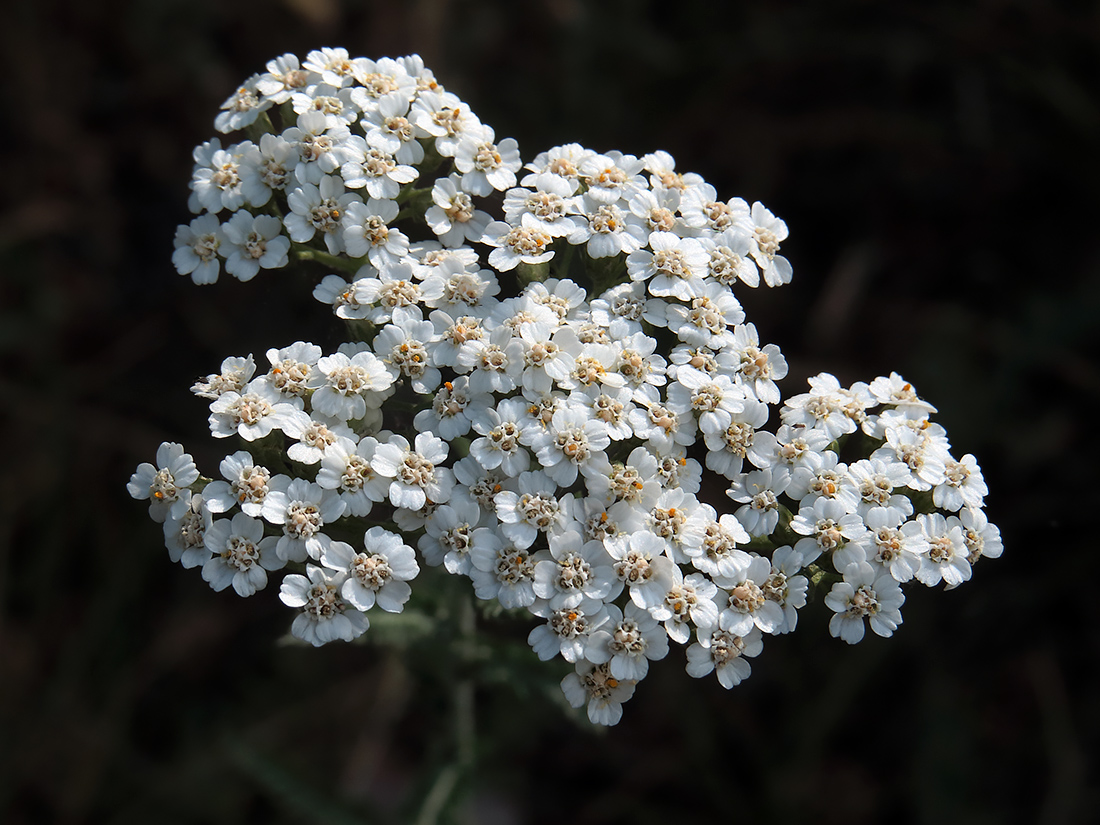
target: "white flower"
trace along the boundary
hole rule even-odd
[[[611,368],[625,380],[624,386],[631,390],[632,395],[641,397],[639,391],[648,384],[654,387],[662,387],[667,383],[666,372],[667,362],[663,356],[656,353],[657,340],[639,331],[629,335],[618,335],[613,321],[612,326],[612,335],[618,343],[616,358]]]
[[[589,316],[591,321],[604,327],[610,328],[615,325],[617,339],[642,333],[642,321],[645,315],[647,301],[645,285],[641,283],[630,282],[614,286],[605,291],[600,297],[591,301],[589,305]],[[653,340],[642,334],[643,339]]]
[[[547,600],[550,609],[582,607],[591,603],[613,598],[621,587],[611,566],[611,560],[600,541],[586,541],[578,530],[552,534],[549,538],[551,559],[540,561],[535,565],[533,591],[538,598]]]
[[[300,159],[295,145],[281,136],[266,133],[260,139],[259,147],[254,145],[242,156],[239,169],[242,190],[247,201],[256,208],[262,206],[270,201],[273,191],[284,191],[288,183],[298,180],[293,172]]]
[[[350,284],[340,276],[333,273],[324,277],[318,285],[313,289],[313,297],[320,302],[331,305],[337,317],[350,320],[368,318],[376,309],[369,304],[361,304],[356,296],[357,284]],[[368,263],[360,272],[367,268]]]
[[[729,497],[744,504],[735,514],[751,536],[769,535],[778,526],[779,514],[779,504],[777,496],[785,490],[790,481],[790,474],[786,467],[778,466],[771,469],[754,471],[735,478],[732,485],[726,492]]]
[[[191,387],[191,391],[200,398],[216,399],[229,390],[240,392],[246,383],[251,380],[255,372],[255,363],[251,354],[244,357],[234,356],[228,357],[222,361],[219,374],[210,374],[198,381]]]
[[[561,486],[570,486],[576,480],[579,470],[609,446],[610,438],[607,434],[606,424],[593,418],[582,408],[566,407],[555,412],[546,431],[535,435],[530,444],[546,474]]]
[[[374,503],[384,501],[388,496],[389,479],[376,472],[370,465],[378,442],[374,437],[365,436],[357,442],[347,437],[337,438],[324,454],[316,479],[317,484],[324,489],[337,491],[346,504],[348,515],[360,517],[369,514]]]
[[[665,554],[665,541],[645,530],[636,530],[628,535],[620,534],[605,539],[605,547],[613,559],[613,568],[618,579],[628,587],[632,602],[647,611],[660,604],[673,585],[679,569]]]
[[[544,173],[526,179],[534,189],[514,188],[507,191],[503,206],[506,221],[513,226],[520,225],[542,230],[554,237],[564,237],[575,231],[576,223],[570,215],[575,209],[573,198],[574,186],[572,182],[551,173]]]
[[[649,237],[648,244],[651,251],[643,249],[631,253],[626,260],[628,274],[632,281],[647,281],[650,294],[659,297],[672,297],[687,302],[704,294],[706,270],[708,255],[696,239],[680,237],[670,232],[654,232]]]
[[[295,126],[285,130],[281,136],[294,148],[298,161],[294,168],[294,175],[299,184],[317,185],[327,176],[333,176],[350,155],[352,141],[362,139],[353,137],[346,126],[332,124],[324,113],[319,111],[307,111],[299,114]]]
[[[831,498],[817,498],[810,504],[803,504],[798,513],[790,522],[790,530],[805,537],[795,544],[794,549],[802,555],[804,564],[813,563],[822,553],[829,554],[836,570],[841,573],[849,563],[864,560],[864,552],[860,543],[868,531],[861,517],[857,514],[849,513],[841,502]]]
[[[713,517],[706,520],[701,541],[696,552],[691,555],[690,560],[695,568],[713,578],[718,577],[732,578],[737,576],[748,567],[753,557],[736,546],[740,544],[747,544],[751,538],[738,519],[732,514],[722,514],[716,521]]]
[[[385,391],[389,390],[393,383],[393,377],[379,358],[369,351],[361,351],[351,356],[338,352],[318,359],[318,370],[324,377],[324,384],[317,389],[311,400],[314,409],[324,414],[343,420],[355,420],[366,416],[368,407],[378,408],[383,403]]]
[[[418,178],[419,173],[415,167],[400,163],[389,153],[381,149],[367,146],[361,138],[354,137],[348,141],[346,153],[350,159],[340,167],[340,175],[349,189],[365,189],[370,198],[393,200],[400,194],[403,185],[411,183]]]
[[[724,430],[703,434],[708,452],[705,460],[707,468],[730,479],[736,478],[742,471],[744,460],[753,449],[758,431],[767,421],[769,410],[768,405],[753,398],[745,398],[744,409],[731,415],[731,421]]]
[[[697,430],[696,418],[689,414],[681,414],[662,403],[658,393],[652,385],[643,385],[635,395],[635,402],[639,406],[628,413],[628,420],[636,437],[645,441],[657,452],[667,453],[676,446],[689,446],[695,442]]]
[[[369,620],[365,614],[354,609],[348,609],[349,605],[339,593],[347,574],[313,565],[306,564],[306,576],[292,574],[284,577],[280,591],[280,599],[288,606],[301,611],[292,624],[291,632],[294,636],[315,646],[319,646],[337,639],[351,641],[364,633],[369,627]]]
[[[476,328],[463,324],[463,345],[459,347],[455,355],[456,368],[461,372],[469,372],[469,388],[476,393],[486,393],[491,392],[510,393],[522,378],[524,367],[524,344],[518,336],[514,337],[512,331],[507,326],[500,326],[490,332],[488,336],[480,335],[475,339],[464,332]],[[457,332],[457,323],[453,330]],[[433,312],[433,318],[438,318]]]
[[[524,226],[512,227],[501,221],[492,221],[486,228],[484,234],[480,240],[487,245],[495,247],[489,256],[489,265],[499,272],[504,272],[514,269],[521,263],[536,264],[548,261],[554,256],[554,252],[548,248],[554,238],[543,230]]]
[[[374,339],[373,346],[378,357],[396,379],[401,376],[407,377],[414,391],[421,394],[430,394],[440,385],[441,373],[431,362],[428,349],[436,332],[432,322],[424,320],[416,308],[394,308],[393,321],[384,327]]]
[[[632,214],[643,220],[649,232],[672,232],[682,236],[692,234],[692,230],[686,227],[676,214],[679,207],[681,191],[676,188],[662,188],[653,191],[647,190],[639,192],[629,198],[628,206]]]
[[[451,575],[469,575],[471,564],[469,552],[478,540],[492,535],[492,531],[479,526],[481,519],[480,509],[473,500],[454,495],[447,504],[439,506],[424,525],[424,534],[419,538],[418,546],[428,564],[434,566],[442,564]]]
[[[419,307],[424,295],[422,287],[414,279],[414,270],[405,258],[399,262],[383,264],[376,277],[364,277],[365,267],[358,272],[359,276],[352,286],[353,292],[353,303],[363,309],[355,315],[378,325],[390,322],[399,308],[410,309]]]
[[[416,126],[435,139],[435,149],[442,157],[453,157],[460,142],[465,139],[479,140],[483,137],[490,139],[490,130],[482,124],[468,106],[455,95],[450,93],[440,91],[422,93],[413,103],[410,110],[410,117]]]
[[[675,160],[672,155],[665,151],[658,151],[645,155],[642,159],[646,170],[650,172],[650,183],[655,191],[669,193],[679,193],[689,188],[704,183],[702,177],[694,173],[675,173]]]
[[[471,418],[472,427],[481,437],[474,440],[470,447],[470,455],[484,470],[495,470],[499,468],[507,477],[516,477],[528,469],[531,456],[521,443],[525,425],[527,404],[520,399],[510,398],[500,402],[496,409],[489,407],[479,410]]]
[[[869,524],[871,514],[880,509],[888,511],[887,522],[899,523],[913,513],[913,505],[909,498],[893,491],[905,487],[909,477],[909,469],[895,458],[891,460],[884,460],[880,458],[860,459],[848,467],[849,474],[855,482],[860,496],[858,511]]]
[[[566,239],[570,245],[586,244],[587,255],[596,259],[612,257],[623,253],[632,254],[645,245],[648,234],[644,221],[615,204],[596,199],[590,189],[581,199],[581,213],[574,221],[576,228]]]
[[[865,543],[867,560],[887,570],[894,579],[901,583],[911,580],[922,565],[922,558],[929,553],[930,545],[918,520],[902,522],[905,518],[885,508],[876,508],[867,515],[865,520],[870,533]]]
[[[681,488],[663,490],[645,518],[647,530],[665,542],[665,551],[674,562],[684,565],[692,557],[702,552],[701,548],[708,523],[713,520],[714,512],[710,506],[701,504],[694,495]]]
[[[190,274],[195,284],[211,284],[217,281],[220,269],[218,254],[225,237],[218,219],[214,214],[205,214],[193,220],[189,225],[180,225],[177,229],[175,240],[175,250],[172,257],[172,261],[178,272],[184,275]]]
[[[666,306],[665,312],[667,328],[678,336],[679,340],[695,346],[705,346],[717,351],[737,342],[735,333],[731,333],[728,328],[744,320],[745,316],[741,306],[729,288],[712,281],[704,281],[701,294],[690,299],[689,306],[671,303]],[[777,403],[780,398],[776,389],[774,401],[768,403]]]
[[[574,390],[569,397],[569,404],[583,407],[589,411],[590,416],[606,424],[608,436],[614,441],[622,441],[632,438],[634,434],[628,419],[629,413],[634,407],[631,390],[626,387],[616,388],[596,385],[582,389]]]
[[[921,565],[914,575],[922,583],[931,588],[942,581],[951,589],[970,579],[972,571],[968,558],[969,552],[966,546],[961,523],[949,524],[944,516],[938,513],[916,516],[929,546],[928,553],[921,556]]]
[[[673,565],[672,570],[673,581],[660,602],[648,608],[654,618],[664,623],[666,631],[672,640],[682,644],[687,643],[692,626],[707,631],[719,625],[719,612],[714,600],[717,593],[717,586],[701,573],[693,573],[685,577],[678,566]]]
[[[404,63],[390,58],[381,58],[376,61],[357,57],[350,65],[350,72],[359,87],[355,88],[355,100],[365,112],[373,110],[387,95],[396,94],[409,100],[415,96],[417,89],[417,81],[409,73]]]
[[[572,707],[577,708],[587,705],[587,716],[592,723],[608,726],[616,724],[620,721],[622,714],[622,703],[626,701],[633,695],[636,684],[635,680],[620,680],[611,675],[609,663],[596,665],[586,660],[577,663],[575,672],[564,677],[561,683],[562,690]]]
[[[754,247],[751,236],[744,228],[734,225],[717,234],[699,238],[699,242],[709,256],[707,271],[709,276],[722,285],[732,288],[739,282],[754,288],[759,285],[760,274],[750,254]]]
[[[906,412],[915,411],[918,416],[926,415],[937,412],[936,408],[919,397],[910,383],[906,382],[903,377],[893,371],[889,377],[880,376],[870,383],[868,388],[870,393],[879,404],[886,405],[892,405]]]
[[[427,500],[441,505],[449,499],[454,477],[449,470],[438,466],[447,458],[448,444],[432,433],[422,432],[415,437],[415,450],[403,436],[394,435],[385,443],[381,443],[376,447],[371,466],[376,473],[390,479],[389,496],[391,502],[395,507],[417,510],[423,507]]]
[[[869,619],[871,628],[878,636],[889,637],[902,622],[900,608],[905,599],[898,584],[889,573],[876,568],[866,562],[850,564],[844,571],[844,579],[834,585],[824,601],[834,613],[829,625],[830,634],[852,645],[863,639],[865,628],[864,619]]]
[[[163,533],[170,560],[179,563],[185,568],[191,568],[203,564],[209,556],[204,543],[205,533],[213,522],[213,514],[205,505],[204,497],[200,492],[190,496],[188,505],[178,517],[168,516],[163,523]]]
[[[318,361],[322,354],[321,348],[313,344],[299,341],[289,346],[278,349],[272,348],[265,353],[271,367],[265,378],[278,390],[288,397],[305,397],[312,388],[310,383]]]
[[[830,442],[829,434],[822,430],[785,424],[773,434],[769,432],[757,432],[753,445],[747,454],[751,462],[762,469],[782,467],[792,470],[801,466],[815,471],[824,465],[826,448]]]
[[[244,203],[245,197],[243,191],[240,170],[242,159],[254,146],[248,141],[222,149],[219,141],[215,139],[195,149],[194,156],[196,164],[191,183],[193,194],[192,212],[203,210],[213,214],[225,209],[232,211],[240,208]]]
[[[780,392],[775,382],[785,377],[789,371],[786,360],[776,345],[770,344],[760,347],[758,335],[754,324],[738,324],[734,329],[732,340],[718,357],[719,364],[723,367],[730,367],[755,397],[761,401],[770,404],[779,404]]]
[[[688,416],[693,412],[698,415],[699,429],[705,434],[716,434],[724,432],[731,424],[734,415],[743,411],[745,407],[745,391],[727,376],[719,374],[712,377],[699,370],[686,366],[677,370],[676,379],[668,388],[668,408],[681,416]]]
[[[646,181],[641,173],[645,163],[634,156],[615,151],[599,155],[588,155],[581,162],[579,166],[580,175],[589,188],[587,194],[600,203],[613,204],[622,199],[626,200],[647,188]]]
[[[284,396],[263,378],[252,380],[242,388],[241,392],[229,391],[224,393],[211,403],[209,421],[212,434],[216,437],[221,438],[237,435],[248,441],[262,439],[277,428],[292,437],[298,437],[310,423],[310,418],[302,409],[303,402],[300,398]]]
[[[547,551],[541,550],[532,553],[529,549],[519,549],[508,543],[503,543],[495,535],[483,535],[471,548],[469,552],[472,567],[469,574],[473,582],[476,596],[482,600],[496,599],[507,609],[530,606],[535,602],[534,581],[535,566],[548,557]]]
[[[516,546],[523,549],[531,546],[540,532],[550,537],[559,535],[572,526],[572,506],[574,499],[572,495],[557,496],[559,486],[542,472],[524,472],[517,477],[518,491],[504,490],[494,496],[494,503],[502,534]]]
[[[277,476],[271,480],[261,511],[263,518],[273,524],[282,526],[283,534],[279,539],[276,548],[279,558],[288,561],[304,561],[308,558],[319,559],[330,540],[322,531],[326,525],[338,519],[346,510],[346,503],[334,492],[302,479],[291,479],[285,476]]]
[[[752,251],[753,258],[760,267],[766,284],[772,287],[791,282],[792,268],[786,258],[778,254],[781,242],[788,236],[786,224],[775,216],[759,202],[755,202],[752,206],[749,220],[742,219],[741,223],[750,231],[754,247]]]
[[[585,654],[587,659],[597,664],[608,663],[610,675],[615,679],[639,681],[647,675],[649,662],[663,659],[669,651],[668,636],[657,620],[633,602],[628,602],[623,611],[614,605],[606,606],[609,621],[593,633]]]
[[[320,74],[309,69],[302,68],[296,55],[288,53],[267,62],[265,67],[267,71],[257,79],[256,86],[258,91],[275,104],[281,104],[289,101],[292,94],[298,90],[317,83],[321,80]]]
[[[364,535],[365,552],[358,552],[349,544],[338,541],[331,541],[323,553],[322,564],[347,575],[340,588],[340,595],[359,611],[367,611],[377,604],[382,610],[392,613],[401,612],[412,591],[408,582],[418,575],[419,569],[413,549],[404,543],[401,537],[380,527],[371,527]]]
[[[746,634],[740,635],[728,630],[721,629],[699,628],[697,632],[697,641],[687,649],[687,673],[694,678],[702,678],[714,671],[722,687],[729,689],[739,684],[751,674],[751,667],[744,657],[756,657],[762,650],[763,645],[761,631],[753,626]]]
[[[689,227],[708,230],[712,233],[721,233],[749,219],[750,211],[747,202],[737,197],[725,202],[718,201],[716,191],[710,184],[701,183],[687,189],[681,197],[680,211],[684,221]]]
[[[809,579],[799,574],[805,564],[801,556],[789,546],[782,546],[773,551],[771,575],[762,587],[766,597],[779,605],[783,612],[783,621],[772,631],[777,634],[785,634],[793,631],[797,623],[797,611],[806,605]]]
[[[567,662],[574,663],[588,658],[588,648],[591,644],[593,631],[607,622],[608,614],[601,603],[595,602],[590,606],[550,608],[545,602],[537,602],[529,608],[534,614],[547,619],[546,623],[533,629],[528,636],[528,642],[540,660],[546,661],[560,654]]]
[[[263,522],[244,513],[238,513],[231,519],[221,519],[213,522],[205,531],[204,544],[211,555],[203,566],[202,575],[215,591],[221,591],[231,585],[239,596],[248,597],[267,585],[267,571],[281,568],[286,562],[276,554],[277,536],[263,537]]]
[[[165,442],[158,447],[155,466],[149,463],[140,464],[127,485],[128,492],[135,500],[150,500],[149,516],[158,523],[162,523],[169,517],[178,519],[186,512],[190,503],[191,492],[188,488],[199,479],[199,472],[190,454],[184,452],[183,446],[177,443]]]
[[[980,510],[965,508],[956,516],[949,517],[948,524],[950,528],[957,524],[962,528],[965,545],[968,553],[968,562],[973,566],[981,557],[996,558],[1002,555],[1003,547],[999,528],[989,523],[984,512]]]
[[[445,381],[433,397],[431,406],[419,411],[414,418],[413,424],[417,431],[431,430],[448,442],[458,437],[467,435],[472,425],[472,417],[481,414],[495,403],[489,393],[474,394],[469,391],[468,380],[465,376],[459,376],[453,381]]]
[[[350,59],[347,50],[342,48],[325,48],[309,51],[302,67],[320,75],[321,81],[337,88],[350,85],[354,78],[354,61]]]
[[[291,106],[295,113],[299,115],[312,111],[324,114],[326,128],[333,129],[349,126],[359,118],[360,110],[352,100],[352,90],[348,88],[339,88],[328,83],[319,83],[291,95]]]
[[[663,491],[658,478],[658,462],[655,456],[642,445],[633,449],[624,461],[612,462],[605,457],[598,457],[589,463],[585,471],[586,486],[590,495],[603,500],[608,506],[620,500],[642,512],[650,511]]]
[[[256,465],[251,454],[246,451],[238,451],[220,461],[220,471],[225,481],[213,481],[204,488],[203,493],[208,508],[211,512],[218,513],[228,512],[234,505],[239,505],[244,513],[253,517],[259,516],[272,478],[271,472],[265,467]]]
[[[822,373],[807,380],[811,387],[811,392],[794,396],[787,399],[781,412],[781,419],[787,425],[821,429],[826,434],[830,442],[856,429],[856,423],[847,413],[847,406],[852,400],[847,390],[841,388],[835,376],[827,373]]]
[[[492,219],[490,214],[475,208],[471,195],[460,188],[461,176],[453,173],[449,177],[436,179],[432,190],[433,206],[429,207],[425,214],[426,223],[438,237],[440,242],[447,246],[457,246],[468,241],[480,241]]]
[[[256,275],[260,268],[270,269],[281,268],[287,264],[290,240],[281,234],[283,224],[278,218],[268,215],[253,216],[244,209],[236,213],[221,227],[228,246],[223,252],[227,252],[226,271],[241,281],[248,281]]]
[[[459,142],[455,150],[454,165],[462,174],[461,185],[464,191],[474,195],[487,196],[495,190],[504,191],[516,185],[516,173],[522,165],[517,142],[512,138],[506,138],[497,144],[493,143],[493,130],[485,126],[485,131],[478,139],[468,137]]]
[[[933,488],[933,503],[939,508],[954,512],[966,507],[979,510],[988,489],[974,455],[968,454],[957,461],[950,459],[945,461],[944,481]]]
[[[772,565],[770,560],[761,556],[754,556],[746,567],[733,577],[717,577],[716,582],[729,596],[719,616],[719,624],[722,629],[736,636],[747,636],[754,626],[764,633],[776,633],[785,623],[783,608],[776,601],[769,599],[765,588],[772,577]]]
[[[358,196],[345,192],[343,182],[335,175],[325,175],[320,179],[319,186],[306,182],[288,193],[287,201],[292,212],[283,218],[290,238],[297,243],[309,243],[317,232],[321,232],[329,253],[334,255],[344,251],[342,219],[350,204],[359,201]]]
[[[887,445],[872,453],[871,458],[886,461],[901,461],[909,470],[910,474],[906,484],[909,488],[920,491],[925,491],[946,483],[946,460],[950,455],[924,432],[906,428],[893,428],[886,431]]]
[[[406,94],[399,91],[385,94],[378,98],[375,106],[367,109],[361,122],[365,132],[368,144],[393,156],[398,163],[408,165],[419,164],[424,158],[424,148],[415,138],[425,135],[409,119],[411,98]]]
[[[489,304],[491,299],[500,292],[499,283],[494,272],[488,269],[471,268],[465,265],[457,258],[448,258],[433,268],[431,274],[424,278],[422,283],[423,303],[431,308],[452,307],[459,311]]]
[[[408,254],[409,240],[402,232],[388,225],[396,219],[399,211],[397,203],[391,200],[382,200],[372,197],[365,203],[358,201],[351,202],[343,216],[343,240],[348,257],[359,258],[366,256],[372,265],[380,269],[389,264],[399,263]]]
[[[254,75],[245,81],[220,107],[222,111],[215,117],[214,126],[219,132],[226,133],[241,129],[255,122],[261,112],[271,107],[272,103],[271,99],[261,99],[258,92],[257,83],[260,75]]]
[[[537,155],[531,163],[526,164],[524,168],[533,171],[520,182],[524,186],[533,186],[539,174],[550,173],[569,182],[572,187],[571,193],[576,191],[579,186],[580,167],[587,158],[597,153],[574,143],[554,147]]]

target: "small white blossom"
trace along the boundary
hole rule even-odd
[[[364,633],[370,625],[366,614],[352,608],[339,593],[347,575],[337,570],[330,570],[311,564],[306,565],[306,576],[292,574],[284,577],[280,591],[280,598],[287,606],[301,610],[292,624],[291,632],[294,636],[318,647],[333,640],[351,641]]]
[[[158,447],[155,466],[149,463],[140,464],[127,485],[127,490],[134,499],[150,501],[149,514],[154,521],[162,524],[168,517],[180,518],[189,507],[191,492],[188,488],[198,480],[199,472],[190,454],[184,452],[184,448],[179,443],[165,442]]]

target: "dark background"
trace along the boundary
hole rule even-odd
[[[85,3],[39,0],[5,11],[0,324],[3,453],[0,478],[0,818],[8,825],[47,823],[413,823],[435,781],[455,758],[451,688],[457,675],[477,684],[473,769],[460,770],[449,821],[499,823],[668,821],[1078,823],[1099,807],[1094,754],[1098,731],[1096,603],[1096,426],[1084,417],[1100,403],[1095,314],[1100,301],[1097,193],[1100,189],[1100,12],[1095,3],[1036,0],[733,3],[548,0],[524,3],[169,0]],[[368,645],[306,649],[278,644],[291,619],[272,587],[249,600],[212,592],[197,573],[169,564],[159,528],[124,491],[130,473],[164,440],[183,441],[209,475],[221,454],[206,430],[206,407],[187,387],[226,357],[283,345],[330,323],[303,283],[280,273],[200,289],[170,264],[175,225],[185,223],[191,147],[212,137],[217,106],[270,58],[324,46],[374,58],[415,53],[501,137],[517,137],[525,159],[562,141],[639,154],[663,148],[729,196],[762,201],[787,222],[794,284],[743,296],[749,318],[792,362],[783,393],[801,392],[805,377],[827,369],[847,383],[898,370],[939,409],[956,454],[975,453],[989,482],[988,515],[1003,530],[1004,558],[981,561],[971,582],[953,593],[910,587],[899,632],[849,647],[827,635],[827,611],[811,605],[794,635],[768,640],[749,680],[731,691],[685,676],[681,649],[653,667],[615,729],[597,730],[559,711],[556,682],[569,666],[536,668],[521,650],[528,627],[483,620],[483,629],[520,663],[456,664],[450,628],[412,641],[370,631]]]

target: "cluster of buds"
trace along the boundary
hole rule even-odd
[[[573,666],[562,681],[564,696],[597,724],[615,724],[637,684],[673,642],[686,647],[687,673],[732,687],[747,677],[765,636],[790,632],[812,592],[823,592],[832,635],[856,644],[866,630],[889,637],[902,621],[903,583],[957,587],[979,559],[1001,554],[999,531],[983,515],[985,484],[973,455],[953,458],[945,430],[929,418],[935,411],[896,373],[844,388],[830,373],[810,378],[808,392],[780,399],[787,361],[745,318],[737,290],[788,283],[792,267],[780,253],[787,226],[760,203],[723,199],[698,175],[677,172],[668,152],[636,156],[562,144],[523,163],[515,139],[499,139],[462,100],[442,87],[417,56],[374,61],[326,49],[274,59],[224,103],[215,128],[248,137],[223,148],[217,138],[195,149],[190,205],[198,217],[177,231],[174,264],[197,283],[213,283],[224,270],[241,280],[303,260],[325,267],[312,295],[344,321],[350,340],[331,353],[303,340],[272,348],[258,367],[254,356],[230,357],[192,389],[209,402],[211,435],[239,440],[215,479],[203,477],[181,444],[167,443],[133,475],[128,489],[163,527],[170,556],[220,590],[251,596],[281,570],[280,600],[295,611],[291,633],[313,646],[363,635],[371,609],[402,612],[423,564],[470,579],[475,596],[533,617],[529,643],[540,660],[560,657]]]

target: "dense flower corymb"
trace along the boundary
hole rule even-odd
[[[166,441],[126,486],[162,526],[171,559],[200,570],[211,587],[252,596],[284,567],[278,598],[297,612],[290,633],[312,646],[356,638],[368,630],[368,611],[415,612],[414,580],[427,565],[467,580],[475,598],[532,615],[531,653],[570,665],[560,689],[594,724],[614,724],[651,665],[682,645],[687,674],[732,688],[746,678],[766,636],[795,631],[799,611],[816,591],[833,613],[828,632],[848,643],[891,634],[902,624],[903,584],[955,588],[969,581],[981,560],[1002,554],[1001,537],[982,509],[988,488],[974,455],[956,457],[932,407],[897,373],[845,387],[829,372],[809,378],[809,392],[782,396],[788,361],[745,315],[742,290],[790,282],[786,224],[760,202],[725,197],[662,150],[641,157],[569,144],[552,147],[525,164],[517,141],[496,134],[414,56],[368,60],[335,48],[275,58],[227,98],[214,123],[221,135],[195,149],[189,208],[198,215],[177,229],[173,265],[197,284],[215,283],[221,272],[284,289],[278,270],[300,264],[314,275],[312,297],[333,313],[348,340],[329,353],[307,341],[271,342],[266,373],[251,355],[229,357],[191,389],[208,402],[212,436],[235,440],[216,481],[203,477],[181,445]]]

